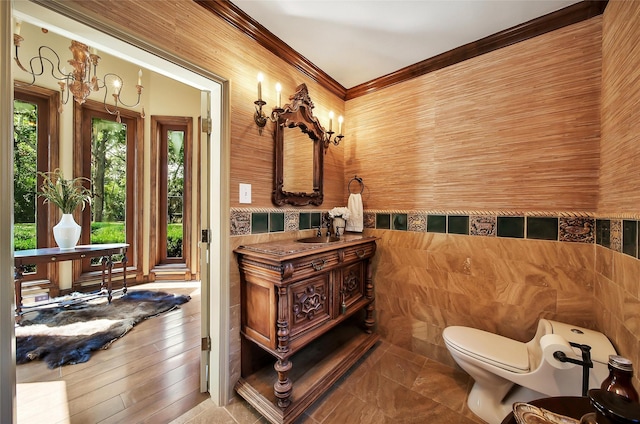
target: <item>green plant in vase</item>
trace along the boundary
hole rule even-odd
[[[44,198],[44,202],[52,204],[58,207],[62,211],[62,216],[60,221],[53,229],[55,241],[61,249],[70,249],[75,247],[79,239],[81,227],[75,221],[73,217],[73,212],[81,205],[83,210],[87,203],[91,204],[92,192],[84,183],[91,183],[90,179],[83,177],[78,177],[71,179],[65,179],[61,170],[57,169],[51,172],[38,172],[43,179],[38,196]]]

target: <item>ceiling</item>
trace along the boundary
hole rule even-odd
[[[326,0],[231,0],[235,5],[296,51],[325,72],[345,88],[351,88],[448,51],[579,2],[578,0]]]

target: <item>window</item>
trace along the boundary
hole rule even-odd
[[[91,178],[94,197],[91,205],[85,208],[79,223],[82,227],[80,244],[126,243],[130,245],[127,254],[128,264],[134,268],[141,262],[138,256],[140,251],[142,213],[140,197],[140,185],[142,178],[142,166],[135,166],[142,161],[138,156],[142,150],[137,144],[141,143],[143,120],[134,112],[121,110],[121,123],[116,122],[116,117],[107,113],[101,103],[88,101],[81,106],[75,106],[76,121],[76,134],[74,154],[75,175]],[[87,260],[74,267],[74,275],[80,285],[84,281],[94,277],[101,269],[99,259]],[[114,258],[114,269],[122,266],[121,258]]]
[[[46,204],[36,194],[43,179],[36,173],[51,171],[58,167],[58,119],[57,106],[59,102],[59,92],[37,87],[21,87],[15,86],[14,92],[14,249],[20,250],[51,247],[55,246],[51,229],[57,222],[57,208]],[[24,280],[57,280],[57,271],[55,266],[37,266],[27,267]]]
[[[157,212],[152,237],[152,245],[156,247],[152,264],[159,265],[154,271],[158,279],[162,271],[181,269],[185,272],[185,280],[190,278],[191,216],[192,212],[191,199],[191,170],[193,143],[193,119],[189,117],[152,116],[152,141],[152,180],[157,181],[156,186],[155,200],[152,206]],[[173,272],[171,278],[176,278]]]

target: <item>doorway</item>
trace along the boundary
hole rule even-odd
[[[201,172],[200,227],[204,230],[214,228],[208,240],[200,244],[202,299],[201,311],[202,321],[202,339],[215,339],[211,352],[202,351],[201,390],[208,390],[213,401],[221,406],[228,402],[228,324],[226,316],[228,309],[228,288],[222,284],[228,274],[229,252],[223,247],[228,244],[228,194],[226,189],[228,160],[228,84],[224,79],[182,61],[156,46],[146,45],[126,34],[117,34],[117,38],[108,34],[112,30],[99,22],[75,15],[75,11],[66,9],[63,4],[47,3],[51,10],[30,2],[14,2],[12,13],[20,19],[57,31],[62,35],[83,41],[138,65],[201,90],[202,94],[202,116],[207,124],[200,127],[208,129],[202,133],[201,161],[200,166]],[[1,337],[10,339],[12,334],[3,333]],[[87,22],[91,27],[83,25],[78,21]],[[7,394],[3,385],[3,400]],[[2,409],[3,422],[6,409]],[[74,35],[67,28],[74,28]],[[15,394],[15,377],[13,382]]]

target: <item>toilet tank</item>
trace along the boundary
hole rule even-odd
[[[547,320],[551,327],[552,334],[556,334],[562,337],[569,342],[591,346],[591,357],[593,364],[592,373],[596,380],[602,382],[608,375],[608,363],[609,355],[616,355],[615,349],[608,338],[600,332],[565,323],[549,320]],[[581,359],[581,351],[577,348],[572,348],[576,354]]]

